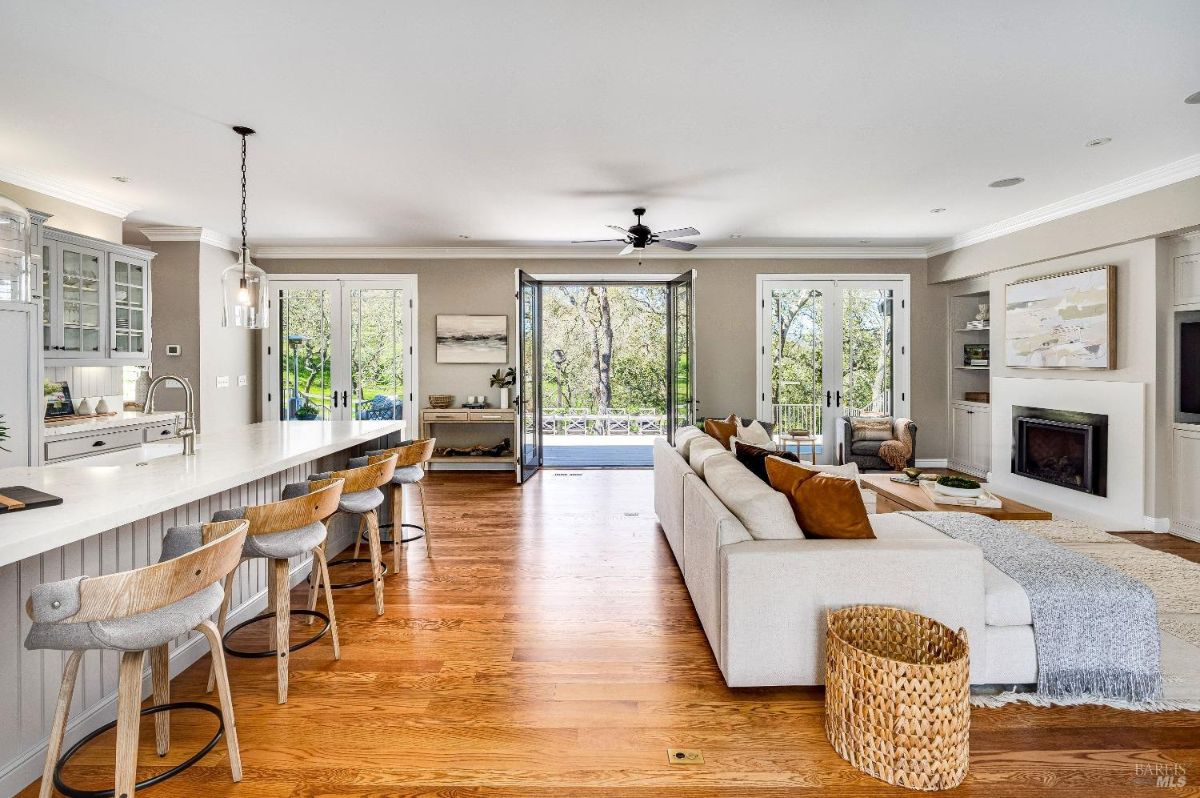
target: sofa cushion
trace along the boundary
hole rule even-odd
[[[704,434],[701,430],[694,426],[689,425],[680,428],[675,431],[674,438],[674,446],[677,452],[686,459],[688,456],[691,442],[700,436]]]
[[[990,563],[985,561],[984,566],[985,612],[985,623],[990,626],[1023,626],[1032,624],[1031,606],[1025,590],[1013,579]]]
[[[813,465],[806,463],[800,464],[807,469],[818,472],[853,480],[856,484],[860,484],[860,471],[857,463],[851,462],[840,465],[824,464]]]
[[[802,539],[804,535],[788,503],[786,497],[758,478],[731,454],[725,453],[707,460],[705,464],[705,481],[711,491],[742,524],[755,540],[787,539]]]
[[[738,431],[737,417],[732,415],[725,420],[711,419],[704,420],[704,432],[715,439],[727,450],[729,449],[729,442],[731,438],[737,435]]]
[[[888,540],[946,540],[950,538],[930,526],[910,516],[896,512],[891,512],[871,516],[869,521],[877,538]]]
[[[864,441],[858,440],[852,442],[850,446],[851,453],[856,455],[871,456],[878,456],[882,441]]]
[[[767,458],[766,467],[771,486],[785,495],[805,536],[815,538],[850,539],[871,539],[875,537],[858,486],[853,480],[814,471],[778,458]]]
[[[870,441],[880,442],[893,439],[893,424],[891,416],[854,416],[850,418],[853,441]]]
[[[779,452],[745,443],[735,438],[733,442],[733,450],[738,461],[763,482],[769,483],[766,471],[765,461],[768,457],[775,456],[796,463],[800,462],[798,456],[790,452]]]
[[[774,448],[774,443],[770,434],[759,421],[734,418],[738,426],[735,437],[747,443],[766,448]]]
[[[722,445],[710,436],[701,433],[701,436],[692,441],[689,450],[688,461],[692,469],[700,478],[705,478],[704,469],[706,460],[713,456],[720,454],[730,454]]]

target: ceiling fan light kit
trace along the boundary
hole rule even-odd
[[[637,222],[627,229],[616,225],[606,225],[611,229],[621,234],[622,238],[582,241],[572,241],[576,244],[591,243],[625,243],[624,247],[618,254],[624,256],[636,251],[640,254],[649,246],[656,244],[686,252],[696,249],[698,245],[687,242],[672,240],[677,237],[693,236],[701,234],[695,228],[689,227],[655,232],[642,222],[642,218],[646,213],[646,208],[639,207],[632,210]]]

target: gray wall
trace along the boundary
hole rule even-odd
[[[157,254],[151,268],[153,305],[152,309],[153,343],[151,366],[151,375],[175,374],[188,378],[197,392],[200,386],[200,328],[198,321],[199,272],[198,268],[200,243],[196,242],[160,242],[149,245]],[[156,397],[156,408],[182,411],[184,404],[182,390],[161,388]],[[165,353],[167,344],[178,344],[182,351],[179,357],[168,357]]]
[[[757,274],[909,274],[912,279],[912,414],[921,428],[918,453],[921,458],[945,458],[947,447],[945,288],[927,285],[924,260],[776,260],[654,259],[639,267],[636,260],[586,259],[517,261],[511,260],[262,260],[259,265],[269,272],[301,274],[416,274],[418,278],[420,343],[419,385],[421,406],[429,393],[449,393],[460,399],[469,394],[492,393],[487,380],[496,366],[436,364],[433,334],[436,315],[451,313],[509,315],[510,363],[515,358],[514,269],[519,267],[533,274],[674,274],[693,268],[697,270],[697,392],[703,414],[752,416],[756,413],[755,295]]]

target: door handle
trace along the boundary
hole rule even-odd
[[[338,393],[335,389],[332,394],[332,404],[333,408],[338,408]]]
[[[836,393],[836,403],[837,407],[841,408],[841,394],[839,389]]]
[[[831,391],[827,390],[826,393],[826,407],[828,408],[832,406],[831,403],[832,399],[831,398]]]
[[[343,407],[349,408],[348,395],[348,391],[343,389],[342,394],[342,401]]]

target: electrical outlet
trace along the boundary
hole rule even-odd
[[[248,383],[248,379],[246,375],[239,375],[237,379],[237,383],[238,387],[246,387]]]
[[[216,388],[226,388],[230,386],[230,379],[228,375],[221,375],[216,378]]]
[[[704,764],[703,756],[700,750],[696,749],[668,749],[668,759],[671,764],[680,765],[700,765]]]

